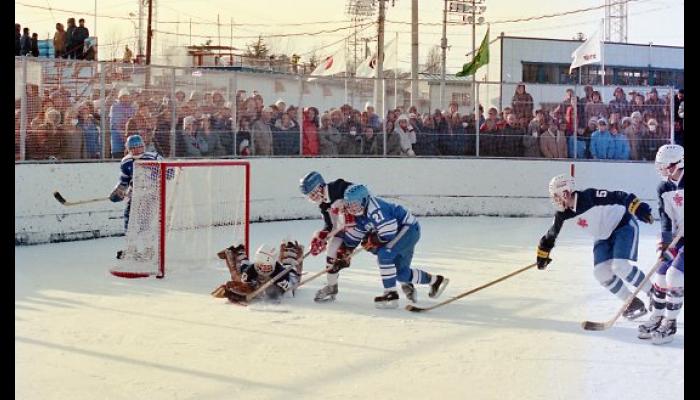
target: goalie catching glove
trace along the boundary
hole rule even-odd
[[[127,187],[123,185],[119,184],[114,189],[111,193],[109,197],[109,200],[113,202],[118,202],[123,201],[126,196],[127,192]]]

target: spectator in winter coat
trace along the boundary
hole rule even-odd
[[[415,156],[415,153],[412,147],[416,142],[416,134],[409,122],[407,114],[400,115],[394,128],[394,133],[398,134],[400,139],[401,155],[408,156]]]
[[[38,39],[38,35],[36,32],[32,34],[31,41],[31,54],[34,58],[39,56]]]
[[[56,23],[56,31],[54,34],[53,42],[55,58],[65,58],[66,48],[66,32],[62,23]]]
[[[608,129],[607,122],[605,119],[601,118],[598,122],[598,130],[591,135],[590,149],[592,158],[595,159],[613,159],[616,153],[616,149],[613,137],[612,136]]]
[[[66,39],[66,52],[67,58],[72,59],[77,59],[77,54],[78,48],[74,37],[74,33],[76,29],[75,18],[67,18]]]
[[[21,54],[21,36],[22,38],[21,29],[21,25],[19,24],[15,24],[15,56],[20,56]]]
[[[609,102],[609,113],[618,113],[622,117],[629,116],[630,112],[629,102],[627,100],[624,91],[621,87],[617,87],[614,92],[614,99]]]
[[[642,143],[637,136],[637,132],[635,130],[632,126],[632,118],[628,117],[623,117],[620,126],[620,132],[624,133],[628,140],[630,145],[630,160],[640,160],[639,148]]]
[[[329,113],[326,113],[321,116],[321,126],[318,132],[319,146],[319,155],[338,155],[338,147],[341,140],[341,135],[337,129],[331,125],[331,117]]]
[[[614,149],[613,154],[610,158],[618,160],[628,160],[630,157],[630,145],[626,135],[622,132],[615,131],[611,131],[610,134],[612,138],[613,147]]]
[[[273,142],[272,133],[270,125],[272,110],[270,107],[264,107],[261,111],[261,117],[253,123],[251,130],[252,148],[252,155],[258,156],[265,155],[273,155]]]
[[[185,153],[184,156],[189,157],[200,157],[209,152],[208,143],[205,137],[198,132],[197,122],[195,116],[186,116],[183,121],[183,128],[182,139]]]
[[[127,120],[134,116],[136,111],[132,105],[130,98],[130,93],[125,87],[118,92],[118,101],[110,107],[110,128],[111,148],[112,158],[121,159],[124,155],[125,151],[124,142],[126,137],[125,132]]]
[[[89,32],[85,26],[85,21],[82,17],[79,20],[79,26],[75,30],[72,35],[73,42],[76,47],[76,59],[85,59],[84,42],[89,36]]]
[[[547,127],[547,129],[540,135],[539,142],[542,155],[546,158],[567,158],[567,140],[565,135],[566,123],[562,121],[558,128],[558,126],[553,120]]]
[[[314,107],[308,107],[304,109],[303,120],[303,155],[315,156],[319,154],[318,118],[318,110]]]
[[[596,118],[600,119],[605,118],[606,120],[609,116],[608,109],[602,101],[601,94],[597,91],[593,91],[590,102],[586,104],[584,112],[587,120],[591,118]]]
[[[365,111],[367,112],[368,116],[369,125],[372,127],[375,132],[381,130],[381,118],[375,112],[374,106],[372,105],[368,102],[365,106]]]
[[[77,127],[82,131],[84,147],[83,151],[82,158],[93,159],[99,159],[101,156],[101,142],[102,138],[98,127],[94,117],[90,112],[90,110],[86,103],[82,103],[79,108],[77,117],[78,121]]]
[[[512,100],[512,104],[513,112],[519,120],[523,116],[529,119],[533,117],[534,102],[532,96],[528,93],[526,91],[525,85],[521,83],[516,88],[516,90]]]
[[[21,40],[21,50],[20,55],[25,56],[27,56],[31,55],[31,38],[29,34],[29,28],[25,27],[24,29],[23,27],[23,33],[20,40]]]

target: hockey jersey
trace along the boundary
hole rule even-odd
[[[325,188],[324,201],[319,206],[324,219],[324,230],[331,232],[335,226],[339,224],[338,218],[342,211],[344,193],[347,188],[353,184],[342,179],[338,179],[327,184]]]
[[[259,285],[263,284],[273,277],[274,277],[281,273],[287,266],[277,261],[273,272],[268,276],[260,275],[255,268],[253,263],[244,264],[241,268],[241,280],[244,282],[255,285]],[[276,283],[279,287],[287,287],[285,290],[293,289],[299,281],[299,274],[296,269],[292,268],[283,275]]]
[[[670,178],[660,183],[657,189],[659,201],[659,211],[661,222],[662,232],[661,230],[662,241],[667,244],[671,242],[674,236],[679,232],[684,232],[684,173],[683,171],[678,182],[673,182]]]
[[[136,160],[132,154],[128,154],[122,158],[120,165],[121,175],[120,174],[119,184],[126,187],[132,184],[134,163]],[[143,152],[137,160],[162,160],[161,156],[154,152]]]
[[[544,249],[549,250],[553,248],[557,237],[563,225],[564,221],[575,218],[575,225],[588,233],[596,240],[607,239],[617,227],[625,225],[633,216],[628,210],[629,204],[637,197],[633,194],[620,191],[612,191],[591,188],[581,191],[574,191],[575,201],[574,208],[556,212],[552,225],[540,241],[540,247]]]
[[[370,196],[368,204],[363,215],[359,216],[355,216],[355,225],[349,229],[345,231],[343,238],[345,246],[355,248],[369,232],[375,232],[380,241],[384,242],[388,242],[394,239],[403,227],[419,223],[417,219],[406,209],[402,206],[397,204],[391,203],[381,198]]]

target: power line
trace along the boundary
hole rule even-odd
[[[353,29],[357,27],[355,26],[349,26],[345,27],[342,27],[329,30],[324,30],[313,32],[286,33],[282,34],[262,34],[251,36],[236,36],[237,39],[256,39],[259,37],[267,38],[286,37],[299,36],[318,35],[337,32],[342,30]],[[170,35],[203,38],[211,38],[218,37],[215,35],[197,35],[193,34],[191,35],[159,30],[154,30],[154,32]],[[356,26],[358,27],[367,27],[375,24],[375,22],[374,21],[364,24]]]

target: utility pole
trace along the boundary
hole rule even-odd
[[[411,47],[411,105],[416,105],[418,100],[419,93],[418,70],[418,52],[419,48],[418,37],[418,0],[412,0],[412,23],[411,32],[412,32]]]
[[[375,104],[376,110],[380,117],[380,118],[385,119],[384,102],[383,68],[384,54],[384,34],[385,12],[385,2],[389,0],[379,0],[378,28],[377,61],[377,78],[375,81]],[[386,135],[384,135],[384,140],[386,141]],[[386,149],[386,142],[384,148]]]
[[[148,10],[147,33],[147,45],[146,52],[147,50],[146,59],[146,65],[150,65],[151,59],[151,54],[152,24],[151,26],[152,20],[152,0],[148,0]]]
[[[447,4],[448,0],[444,0],[443,21],[443,32],[441,42],[442,53],[440,91],[439,90],[440,99],[439,101],[441,110],[445,110],[445,90],[446,68],[446,59],[447,39],[446,35],[447,17]]]
[[[143,25],[144,13],[143,6],[144,0],[139,0],[139,10],[138,33],[138,51],[137,58],[141,61],[144,53],[143,50]]]

